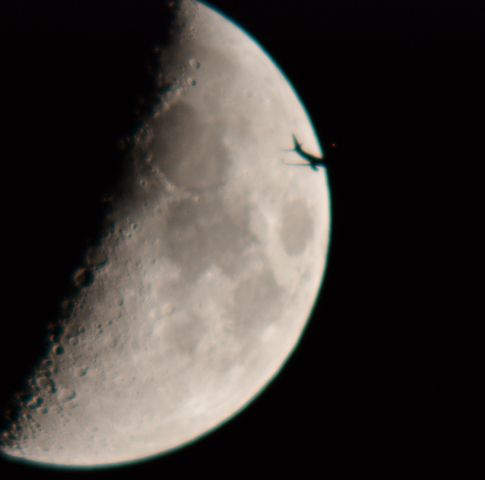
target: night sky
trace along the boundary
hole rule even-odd
[[[320,297],[299,347],[273,384],[241,415],[201,441],[166,457],[113,472],[89,473],[89,478],[141,475],[180,475],[211,470],[222,473],[239,465],[298,466],[324,473],[332,462],[351,465],[362,460],[389,463],[474,463],[483,458],[482,417],[483,370],[479,367],[484,311],[482,163],[483,159],[483,11],[439,2],[440,7],[402,0],[384,8],[373,2],[297,0],[222,0],[210,2],[249,32],[279,64],[305,104],[324,148],[334,141],[339,146],[329,160],[328,172],[332,198],[332,232],[328,267]],[[99,222],[99,195],[113,177],[120,138],[129,134],[148,107],[137,103],[140,94],[149,101],[153,92],[150,77],[150,45],[166,40],[157,21],[158,1],[84,2],[23,2],[2,2],[0,9],[0,95],[2,122],[2,189],[4,278],[0,365],[4,385],[0,399],[3,403],[43,347],[38,341],[56,307],[53,292],[65,293],[65,281]],[[52,478],[68,475],[3,461],[0,472]]]

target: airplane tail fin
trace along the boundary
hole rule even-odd
[[[295,135],[293,134],[292,136],[294,144],[294,146],[293,150],[296,151],[300,151],[302,146],[302,144],[298,142],[298,141]]]
[[[293,148],[289,149],[285,149],[284,151],[293,152],[300,152],[301,150],[302,144],[298,142],[298,140],[294,134],[292,136],[294,144]]]

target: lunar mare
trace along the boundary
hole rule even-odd
[[[184,22],[171,46],[161,52],[160,87],[165,86],[157,109],[136,134],[122,189],[112,198],[112,209],[99,244],[88,251],[85,264],[74,277],[81,290],[63,303],[64,309],[49,353],[31,376],[29,397],[20,400],[20,416],[2,436],[2,452],[29,461],[78,467],[123,463],[153,456],[186,444],[220,425],[245,407],[277,373],[298,342],[313,307],[320,286],[327,255],[330,217],[329,196],[325,174],[286,166],[282,161],[282,150],[289,146],[294,132],[309,151],[320,151],[309,118],[289,83],[261,48],[235,25],[206,6],[187,2],[182,12]]]

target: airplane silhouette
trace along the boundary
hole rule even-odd
[[[303,164],[300,163],[296,164],[285,163],[288,165],[297,166],[304,166],[312,168],[314,171],[318,171],[318,167],[326,167],[327,165],[324,159],[325,155],[318,157],[311,154],[303,150],[302,145],[298,140],[294,134],[291,136],[293,137],[294,147],[291,149],[284,150],[287,151],[295,152],[309,163]],[[335,144],[333,144],[332,147],[335,148]]]

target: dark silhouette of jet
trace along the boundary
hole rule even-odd
[[[292,164],[286,163],[287,165],[298,166],[304,166],[312,168],[314,171],[318,171],[318,167],[326,167],[327,165],[325,159],[325,155],[318,157],[311,154],[303,150],[302,145],[293,133],[293,138],[294,146],[293,148],[285,151],[295,152],[308,162],[304,164],[298,163],[300,164]],[[332,144],[332,148],[336,148],[335,144]]]

